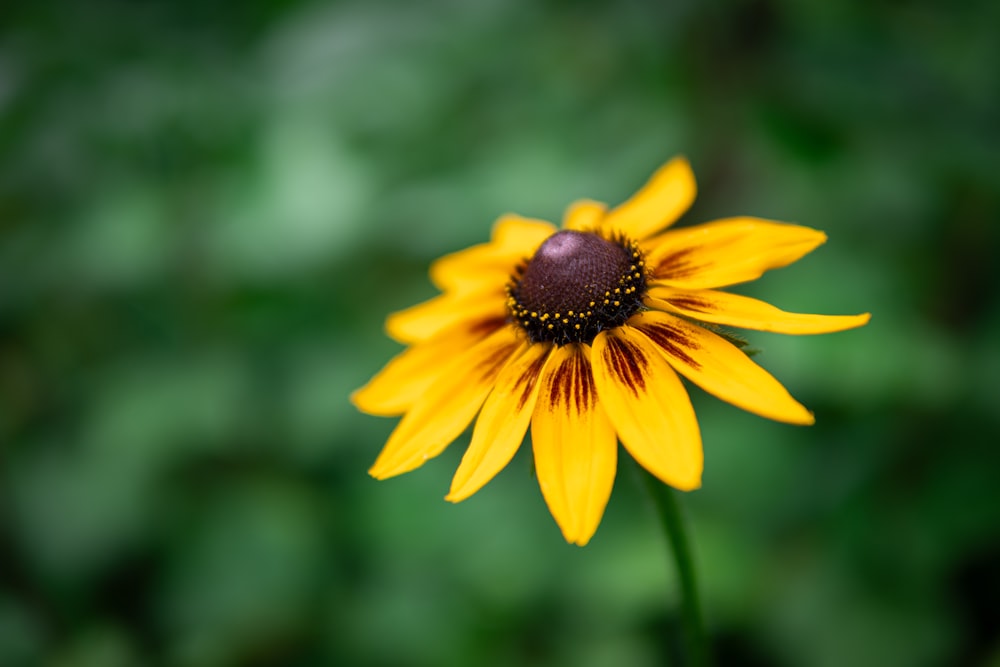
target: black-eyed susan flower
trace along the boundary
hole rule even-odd
[[[402,417],[369,473],[380,480],[411,471],[439,454],[474,421],[473,435],[446,498],[457,503],[478,491],[512,459],[530,427],[536,474],[544,499],[568,542],[584,545],[593,537],[608,502],[616,472],[618,441],[646,470],[673,487],[687,491],[699,487],[704,461],[698,423],[680,375],[725,401],[764,417],[794,424],[813,424],[814,416],[732,342],[714,331],[717,325],[792,334],[828,333],[864,325],[870,315],[838,316],[787,313],[761,301],[717,289],[759,278],[765,271],[792,263],[826,241],[823,233],[806,227],[741,216],[663,232],[692,204],[697,190],[688,161],[678,157],[659,169],[639,192],[614,210],[592,200],[577,201],[566,210],[561,231],[548,222],[507,214],[496,222],[490,242],[438,259],[429,272],[441,295],[388,317],[387,332],[408,347],[351,398],[367,414]]]

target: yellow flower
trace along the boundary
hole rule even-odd
[[[688,161],[678,157],[659,169],[639,192],[614,210],[592,200],[577,201],[566,210],[562,231],[547,222],[507,214],[496,222],[490,242],[440,258],[429,273],[442,295],[388,317],[387,332],[408,347],[351,398],[359,410],[376,415],[404,415],[369,472],[379,480],[411,471],[441,452],[475,420],[471,442],[454,477],[447,500],[457,502],[474,494],[510,462],[530,426],[536,473],[546,503],[568,542],[585,545],[596,531],[609,499],[616,471],[618,441],[648,471],[674,488],[689,490],[699,487],[704,459],[698,423],[679,374],[723,400],[760,416],[795,424],[812,424],[813,415],[789,395],[782,385],[713,328],[720,325],[791,334],[827,333],[862,326],[870,315],[834,316],[787,313],[758,300],[715,289],[756,279],[766,271],[793,263],[825,241],[826,235],[810,228],[747,217],[731,218],[664,232],[693,202],[697,188]]]

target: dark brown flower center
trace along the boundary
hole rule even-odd
[[[553,342],[559,345],[575,342],[590,343],[600,331],[620,326],[640,308],[646,284],[643,258],[635,243],[627,239],[608,240],[594,233],[565,230],[552,235],[539,247],[534,256],[518,269],[508,289],[508,308],[513,320],[525,330],[533,342]]]

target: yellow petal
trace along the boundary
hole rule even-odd
[[[503,327],[460,356],[452,367],[454,371],[440,376],[426,389],[422,398],[414,404],[398,424],[369,472],[374,478],[383,479],[415,469],[444,450],[470,423],[493,386],[498,375],[520,345],[513,327]]]
[[[498,286],[504,287],[509,281],[519,263],[531,256],[500,251],[490,244],[483,244],[439,259],[432,263],[429,272],[432,283],[444,292],[470,292],[477,291],[486,292],[495,291]]]
[[[602,225],[602,229],[612,232],[620,232],[633,239],[643,239],[674,223],[692,204],[696,195],[696,185],[693,173],[687,160],[681,156],[672,160],[660,168],[639,191],[628,200],[608,213]]]
[[[743,217],[721,220],[683,229],[671,230],[645,243],[647,265],[651,270],[654,279],[667,284],[689,288],[708,288],[726,286],[756,279],[768,270],[785,266],[797,260],[825,241],[825,234],[807,227],[773,222],[756,218]]]
[[[503,284],[499,284],[489,293],[461,293],[449,292],[388,316],[385,327],[388,335],[398,342],[409,344],[425,341],[451,328],[467,322],[506,318],[506,295]]]
[[[567,209],[564,216],[563,229],[579,231],[595,231],[606,214],[607,207],[603,203],[591,200],[580,200],[571,204]]]
[[[504,319],[493,318],[484,320],[469,320],[427,341],[414,345],[396,356],[364,386],[351,394],[351,401],[359,410],[373,415],[392,416],[404,413],[423,395],[428,386],[442,374],[449,372],[459,353],[470,348],[505,324]]]
[[[557,231],[556,227],[548,221],[520,216],[516,214],[505,214],[498,219],[494,225],[491,235],[491,242],[499,247],[509,249],[522,251],[530,254],[549,236]]]
[[[509,214],[498,219],[494,226],[491,241],[440,258],[431,265],[430,274],[432,282],[442,290],[468,290],[487,289],[498,286],[502,288],[508,282],[515,267],[522,261],[529,259],[545,239],[557,231],[551,223]]]
[[[664,482],[679,489],[690,490],[700,486],[703,463],[703,452],[698,424],[688,396],[680,380],[652,343],[629,326],[601,332],[594,340],[593,355],[594,375],[601,403],[614,426],[623,445],[640,464]]]
[[[522,443],[536,403],[542,372],[551,350],[551,345],[525,342],[515,359],[508,364],[500,374],[477,419],[471,442],[453,479],[450,492],[445,499],[457,503],[472,495],[488,482],[508,464]]]
[[[781,310],[765,302],[748,297],[714,290],[685,290],[662,286],[655,286],[650,289],[645,302],[652,307],[673,312],[705,322],[755,330],[798,335],[830,333],[860,327],[870,320],[870,313],[854,315],[823,315],[792,313]]]
[[[653,342],[673,368],[706,391],[729,403],[760,416],[788,423],[808,425],[814,423],[813,415],[793,398],[779,382],[734,345],[706,329],[666,313],[650,311],[635,316],[629,320],[629,325],[635,327]]]
[[[615,434],[604,411],[598,403],[589,359],[590,346],[571,344],[555,349],[543,372],[540,392],[532,419],[531,430],[536,472],[545,501],[568,542],[583,546],[590,540],[601,520],[612,489],[617,464],[617,444]]]

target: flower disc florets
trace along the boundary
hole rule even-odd
[[[512,318],[528,335],[532,342],[552,342],[560,346],[574,342],[590,343],[599,332],[619,326],[640,309],[646,286],[644,261],[636,243],[626,238],[606,239],[594,233],[565,230],[551,235],[527,262],[519,266],[508,289],[507,305]]]

